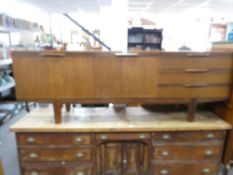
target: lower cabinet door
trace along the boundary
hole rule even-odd
[[[104,143],[98,146],[97,151],[97,174],[100,175],[147,175],[148,169],[149,171],[148,164],[148,148],[145,144],[138,142],[140,143],[134,142],[107,142],[109,143]]]
[[[124,144],[123,145],[123,174],[126,175],[147,175],[148,167],[148,148],[145,144],[137,143],[126,143]]]
[[[97,171],[98,175],[121,175],[122,173],[122,163],[121,165],[122,159],[122,144],[120,143],[106,143],[99,145],[97,149]]]
[[[93,175],[92,170],[92,166],[73,165],[71,166],[53,166],[48,163],[49,164],[45,164],[41,165],[42,164],[35,165],[37,164],[31,165],[23,166],[22,171],[23,169],[23,174],[21,175]]]
[[[218,173],[218,165],[215,163],[154,163],[152,166],[152,174],[150,175],[217,175]]]

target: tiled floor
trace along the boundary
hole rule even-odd
[[[26,112],[22,112],[2,126],[0,126],[0,142],[2,143],[0,146],[0,156],[3,162],[4,170],[5,171],[5,175],[19,175],[19,169],[17,157],[16,145],[15,140],[15,134],[9,131],[9,127],[15,122],[21,118],[25,113]],[[231,171],[229,174],[229,175],[233,175],[233,169],[231,169]]]

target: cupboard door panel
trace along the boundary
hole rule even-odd
[[[120,143],[107,143],[100,145],[97,150],[97,162],[100,162],[98,163],[97,164],[97,169],[98,175],[120,175],[122,172],[122,163],[121,165],[122,159],[122,144]]]

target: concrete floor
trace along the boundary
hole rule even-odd
[[[23,111],[9,121],[4,124],[5,125],[0,126],[0,142],[2,143],[0,146],[0,157],[3,163],[4,171],[5,175],[20,175],[19,170],[18,160],[17,156],[17,152],[15,138],[15,134],[9,131],[9,127],[23,116],[23,115],[27,112]],[[229,174],[229,175],[233,175],[233,170],[232,168]],[[221,171],[219,175],[223,174],[221,173]],[[213,175],[212,173],[211,175]]]

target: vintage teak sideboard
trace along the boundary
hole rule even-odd
[[[49,108],[35,110],[28,114],[22,119],[11,127],[12,131],[16,132],[20,164],[22,175],[187,175],[217,175],[219,170],[225,137],[225,131],[231,128],[229,124],[212,113],[207,111],[197,112],[195,122],[190,122],[186,121],[186,112],[151,112],[140,107],[128,107],[120,110],[109,107],[101,107],[97,108],[76,108],[68,113],[63,111],[64,121],[60,124],[53,123],[53,110]]]
[[[232,101],[233,60],[232,53],[228,52],[148,52],[130,53],[126,54],[110,52],[19,52],[13,52],[13,69],[16,82],[16,94],[18,100],[27,101],[49,102],[53,103],[54,114],[50,113],[56,124],[52,124],[53,120],[48,120],[55,128],[64,127],[69,118],[62,116],[62,104],[78,103],[89,104],[123,103],[128,104],[187,104],[185,122],[189,123],[191,129],[196,124],[198,117],[197,104],[213,102],[207,109],[233,125]],[[194,165],[188,163],[200,163],[208,162],[208,154],[214,155],[212,161],[218,164],[221,158],[221,151],[224,150],[223,163],[228,164],[232,158],[233,152],[233,133],[231,129],[224,137],[224,133],[229,127],[222,127],[208,128],[207,121],[202,128],[192,130],[196,132],[188,132],[187,128],[180,127],[179,132],[173,132],[174,129],[157,130],[158,123],[146,132],[141,128],[127,129],[124,133],[121,127],[117,128],[118,135],[114,135],[115,130],[102,130],[109,141],[115,142],[106,145],[106,149],[101,146],[97,148],[100,139],[94,128],[89,128],[89,132],[83,135],[81,127],[76,128],[75,133],[81,136],[80,146],[73,145],[73,140],[76,135],[65,134],[66,130],[48,130],[53,133],[62,132],[64,135],[46,133],[46,127],[40,125],[43,135],[37,134],[32,137],[32,146],[29,142],[31,137],[16,128],[19,150],[21,161],[26,173],[31,173],[35,170],[27,170],[25,162],[36,163],[49,160],[70,162],[69,166],[79,162],[71,154],[78,152],[81,147],[92,147],[82,155],[86,162],[91,162],[94,167],[91,174],[112,174],[116,172],[122,174],[178,174],[190,169]],[[72,153],[62,149],[55,159],[51,150],[44,151],[38,150],[31,162],[31,148],[50,147],[71,147]],[[141,150],[147,153],[149,148],[149,157],[137,159],[137,163],[132,165],[133,169],[126,169],[132,164],[124,163],[124,156],[131,154],[123,150],[136,150],[137,154],[129,159],[133,161],[141,154]],[[217,170],[212,167],[205,169],[206,165],[200,165],[202,170],[188,171],[198,174],[215,174]],[[119,157],[112,156],[108,159],[114,159],[113,164],[106,165],[105,155],[109,152],[119,152]],[[74,174],[74,170],[51,168],[51,172],[61,172]],[[164,168],[152,168],[152,162],[164,164]],[[216,144],[218,148],[208,151],[204,147]],[[114,166],[119,166],[117,171],[108,170],[105,166]],[[40,175],[49,174],[46,170],[38,170]],[[184,163],[173,167],[173,163],[178,161]],[[96,157],[100,157],[102,163],[97,163]],[[145,139],[139,141],[141,132]],[[163,152],[168,155],[167,159],[162,156]],[[170,145],[175,153],[170,154]],[[167,141],[160,140],[164,137],[168,137]],[[28,129],[33,133],[38,130]],[[76,126],[80,120],[76,120]],[[50,140],[58,140],[51,143]],[[162,151],[158,148],[160,144]],[[140,171],[134,169],[139,167]],[[90,173],[83,170],[85,174]],[[226,144],[223,148],[224,140]],[[42,141],[34,142],[42,139]],[[191,152],[194,154],[186,154]]]

